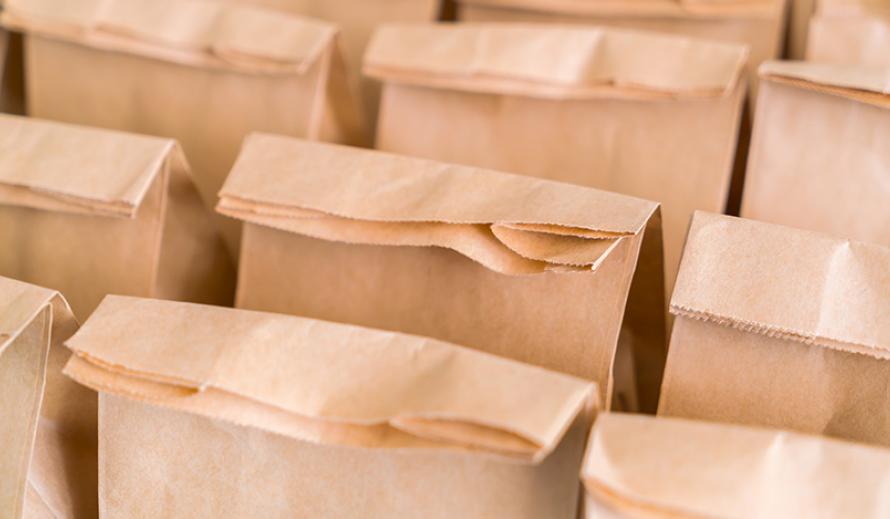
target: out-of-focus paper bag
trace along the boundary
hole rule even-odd
[[[62,344],[78,327],[65,300],[58,292],[0,277],[0,446],[0,509],[4,518],[85,518],[97,516],[96,395],[62,376],[62,369],[70,355]]]
[[[812,18],[816,9],[818,0],[790,0],[789,17],[785,56],[790,59],[795,60],[801,60],[805,58],[807,50],[808,36],[809,29]]]
[[[108,517],[573,517],[579,498],[578,473],[597,394],[593,383],[426,338],[295,317],[189,304],[109,296],[67,345],[75,352],[64,373],[100,392],[100,510]]]
[[[522,26],[444,25],[389,26],[378,31],[365,59],[366,72],[385,81],[377,145],[382,150],[570,182],[659,201],[664,207],[667,284],[672,287],[689,219],[696,208],[721,213],[726,203],[735,154],[744,89],[740,78],[747,52],[739,46],[698,42],[676,37],[614,30]]]
[[[252,131],[266,131],[309,138],[357,143],[364,142],[366,131],[356,98],[350,90],[337,41],[338,30],[333,25],[268,9],[203,0],[8,0],[3,19],[5,26],[25,31],[28,110],[32,116],[174,138],[180,142],[190,160],[200,193],[209,207],[216,205],[216,195],[234,161],[243,138]],[[219,218],[232,253],[237,253],[237,227]]]
[[[665,355],[660,226],[658,204],[567,184],[370,151],[265,135],[251,135],[221,193],[220,212],[245,222],[236,306],[243,308],[279,312],[429,336],[596,381],[604,403],[613,395],[613,361],[623,321],[622,345],[636,364],[641,408],[654,410]],[[633,378],[620,376],[618,391],[634,409]]]
[[[737,1],[715,0],[499,0],[459,0],[461,20],[473,22],[527,22],[576,23],[653,31],[745,45],[750,48],[751,54],[746,76],[751,84],[752,99],[757,95],[757,67],[764,61],[781,57],[784,47],[786,0],[747,0]],[[658,58],[650,56],[652,67],[660,58],[660,54]]]
[[[890,297],[890,249],[754,221],[698,213],[693,222],[670,309],[676,316],[658,413],[666,415],[774,427],[890,446]]]
[[[222,304],[232,301],[236,271],[188,174],[188,168],[176,141],[11,116],[0,116],[0,275],[62,290],[78,317],[85,319],[107,293],[148,296]]]
[[[842,519],[852,518],[885,518],[890,510],[890,450],[784,431],[635,415],[607,414],[598,419],[591,434],[582,474],[587,493],[586,500],[588,518],[687,518],[718,517],[728,519],[810,517]]]
[[[755,123],[741,216],[890,246],[890,145],[890,67],[825,65],[796,62],[772,62],[763,66],[763,91]]]
[[[861,64],[890,66],[890,3],[886,0],[819,0],[818,9],[811,22],[806,58],[811,61],[845,64]]]

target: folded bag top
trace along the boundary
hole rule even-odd
[[[312,19],[246,5],[233,4],[210,0],[40,0],[7,0],[2,18],[6,27],[102,49],[129,53],[179,63],[258,74],[301,74],[318,60],[337,34],[336,26]]]
[[[533,11],[541,11],[581,15],[612,15],[642,18],[655,16],[677,18],[717,18],[734,17],[759,18],[771,16],[785,4],[780,0],[457,0],[462,4]]]
[[[595,270],[621,239],[641,233],[659,206],[653,202],[557,182],[370,151],[254,133],[248,140],[221,192],[218,212],[253,223],[322,239],[358,244],[417,246],[438,246],[452,249],[499,273],[518,275],[558,271]]]
[[[760,77],[765,80],[789,85],[817,92],[841,97],[885,108],[890,108],[890,67],[877,65],[812,63],[808,62],[788,62],[773,61],[762,64],[759,70]]]
[[[31,320],[47,307],[52,307],[57,321],[73,323],[74,319],[69,306],[63,297],[56,291],[0,276],[0,355],[18,336]]]
[[[579,98],[602,97],[658,98],[684,96],[728,96],[740,81],[748,58],[748,50],[742,46],[641,32],[593,27],[483,24],[433,25],[384,25],[375,33],[365,57],[365,74],[390,81],[426,86],[481,92],[527,95],[538,97]]]
[[[677,283],[671,303],[671,312],[677,315],[732,327],[744,331],[890,360],[890,253],[890,248],[831,237],[826,235],[747,220],[697,213],[692,224]]]
[[[178,144],[172,140],[5,115],[0,115],[0,204],[4,204],[74,213],[103,215],[112,217],[133,218],[154,179],[167,166],[187,173],[188,168]]]
[[[307,442],[370,448],[473,450],[522,463],[537,463],[549,455],[576,418],[594,407],[596,390],[593,383],[426,338],[290,316],[109,295],[67,346],[75,353],[64,371],[74,379],[96,390],[277,433]]]
[[[599,418],[592,431],[581,477],[589,495],[608,510],[619,511],[618,517],[722,517],[726,518],[803,516],[812,517],[884,517],[888,506],[887,482],[890,475],[890,450],[783,431],[685,420],[616,414],[612,413]]]

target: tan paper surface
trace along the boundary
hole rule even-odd
[[[759,518],[817,517],[822,518],[882,518],[890,508],[890,450],[770,429],[751,428],[675,419],[616,414],[607,414],[599,417],[592,431],[582,473],[589,504],[602,507],[596,518]]]
[[[215,206],[217,193],[234,160],[244,136],[253,131],[267,131],[310,138],[358,143],[367,139],[358,99],[351,93],[338,45],[338,31],[334,25],[266,9],[201,0],[9,0],[3,16],[4,25],[26,32],[26,62],[29,114],[43,118],[175,138],[182,144],[193,168],[196,183],[207,207]],[[219,218],[232,253],[237,256],[238,228]]]
[[[295,317],[181,303],[109,296],[67,345],[75,352],[64,373],[100,393],[100,505],[103,515],[117,517],[237,517],[242,516],[283,517],[323,515],[350,517],[406,516],[477,517],[496,515],[515,517],[574,517],[578,496],[577,474],[597,394],[595,384],[431,339]]]
[[[476,0],[459,0],[461,20],[472,22],[536,22],[584,24],[661,32],[690,37],[746,45],[751,52],[746,75],[749,82],[753,100],[757,97],[757,67],[764,61],[781,57],[785,38],[785,14],[788,0],[747,0],[735,1],[713,0]]]
[[[890,76],[890,67],[772,62],[762,68],[764,79],[762,95],[755,123],[741,216],[890,246],[890,214],[887,210],[890,188],[887,173],[890,169]]]
[[[732,45],[704,43],[676,37],[594,28],[545,28],[528,25],[439,25],[388,26],[378,31],[366,57],[365,71],[386,82],[376,145],[386,151],[570,182],[658,201],[663,204],[667,285],[672,287],[689,219],[696,208],[722,213],[727,200],[745,89],[739,80],[746,57],[745,49]]]
[[[811,22],[806,57],[809,61],[845,64],[857,64],[890,66],[890,3],[885,0],[819,0],[817,10]]]
[[[0,116],[0,274],[64,291],[76,315],[84,319],[107,293],[150,296],[222,304],[232,301],[235,270],[190,178],[184,158],[175,141],[11,116]]]
[[[664,415],[776,427],[890,446],[890,412],[885,404],[890,393],[890,290],[890,249],[754,221],[698,213],[693,222],[671,308],[675,320],[659,410]]]
[[[5,518],[82,518],[97,517],[97,477],[96,396],[63,376],[61,370],[70,355],[61,345],[77,329],[77,324],[65,300],[58,292],[0,277],[0,446],[0,510]]]
[[[623,343],[636,366],[642,407],[654,406],[664,356],[659,206],[650,202],[565,184],[388,154],[267,135],[251,135],[221,193],[219,212],[246,221],[236,303],[238,307],[292,314],[430,336],[600,382],[603,401],[611,401],[613,361],[630,291]],[[629,406],[636,407],[632,380],[622,380]]]

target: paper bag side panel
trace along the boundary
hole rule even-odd
[[[167,178],[167,196],[163,220],[163,234],[155,288],[151,295],[156,298],[228,306],[233,302],[236,276],[234,265],[216,228],[193,183],[186,173],[169,161],[165,166]]]
[[[431,451],[410,453],[313,445],[253,429],[235,426],[193,415],[166,410],[104,394],[100,396],[101,430],[101,509],[104,517],[457,517],[574,517],[579,488],[577,480],[589,417],[577,421],[554,453],[538,466],[504,463],[482,456]],[[134,447],[142,454],[134,457]]]
[[[808,61],[838,63],[855,63],[867,65],[890,66],[890,54],[887,49],[890,44],[890,17],[885,19],[864,17],[835,17],[827,16],[814,18],[810,25],[806,57]]]
[[[246,223],[236,302],[239,308],[284,313],[428,336],[599,382],[602,402],[610,402],[611,386],[610,374],[638,241],[627,240],[609,256],[595,273],[551,273],[527,276],[507,276],[496,273],[451,250],[433,247],[406,247],[351,245],[315,239]]]
[[[765,81],[755,125],[741,216],[867,242],[890,245],[890,215],[886,208],[890,193],[890,110],[851,100]]]
[[[0,206],[0,275],[51,288],[64,293],[76,316],[83,320],[88,316],[106,294],[147,295],[152,293],[160,232],[160,217],[164,186],[160,174],[150,188],[134,219],[59,213],[11,206]]]
[[[778,428],[890,446],[890,409],[885,405],[890,397],[890,362],[863,355],[845,352],[739,331],[734,328],[678,317],[674,326],[659,411],[662,415]]]
[[[738,88],[730,97],[686,100],[636,101],[605,99],[590,101],[562,101],[450,91],[394,84],[385,85],[376,147],[385,151],[575,183],[661,202],[663,209],[667,287],[672,288],[689,220],[695,209],[723,212],[728,192],[737,139],[743,93]]]
[[[215,207],[218,192],[235,160],[243,138],[252,131],[263,131],[299,137],[309,137],[312,111],[317,98],[321,63],[316,63],[303,75],[274,76],[245,74],[185,66],[127,54],[94,49],[29,34],[26,38],[26,67],[28,75],[28,109],[32,116],[73,123],[175,138],[180,142],[189,160],[195,182],[207,208]],[[215,215],[216,223],[224,233],[231,252],[237,253],[239,229],[235,222]]]
[[[35,441],[36,432],[45,382],[46,364],[48,355],[51,312],[48,307],[43,309],[0,354],[0,408],[2,415],[0,422],[0,466],[0,509],[15,519],[22,516],[27,478]]]
[[[758,84],[757,69],[761,62],[781,56],[784,42],[784,19],[778,15],[773,19],[695,19],[596,17],[516,10],[476,5],[461,5],[459,10],[461,21],[471,22],[576,23],[649,31],[688,36],[693,38],[744,44],[750,47],[750,56],[746,74],[751,90],[752,98],[756,98]]]

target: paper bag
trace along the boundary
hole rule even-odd
[[[754,221],[698,213],[693,221],[671,307],[675,320],[658,413],[665,415],[774,427],[890,446],[890,319],[890,249]]]
[[[241,308],[279,312],[429,336],[595,381],[601,385],[601,401],[610,403],[616,346],[624,318],[623,344],[637,368],[640,406],[653,410],[664,361],[664,319],[659,212],[655,203],[560,183],[358,149],[266,135],[251,135],[221,193],[220,212],[246,222],[235,305]],[[632,380],[623,379],[627,399],[633,398]]]
[[[746,217],[890,246],[890,212],[886,209],[890,196],[890,148],[887,144],[890,140],[890,67],[874,67],[775,62],[764,66],[762,73],[764,78],[762,95],[755,124],[741,214]]]
[[[9,116],[0,116],[0,275],[62,290],[78,317],[85,319],[107,293],[148,296],[222,304],[230,303],[234,291],[235,269],[188,174],[188,168],[176,141]]]
[[[788,31],[786,42],[786,49],[785,54],[786,58],[794,60],[801,60],[805,58],[807,50],[808,34],[812,16],[820,0],[790,0],[789,12]]]
[[[37,117],[174,138],[181,143],[192,165],[198,189],[209,208],[216,204],[216,195],[234,161],[244,136],[253,131],[267,131],[301,137],[358,143],[365,138],[364,120],[347,82],[335,26],[273,10],[201,0],[8,0],[3,19],[5,25],[25,32],[28,110]],[[218,225],[229,224],[224,230],[232,253],[237,255],[237,227],[219,218]]]
[[[890,66],[890,3],[885,0],[819,0],[817,12],[811,22],[806,58],[811,61],[845,64],[860,64]]]
[[[64,373],[100,393],[100,508],[109,517],[575,517],[579,486],[577,477],[597,392],[592,383],[431,339],[295,317],[172,302],[109,296],[67,345],[75,352]]]
[[[752,99],[757,97],[757,68],[763,61],[782,57],[785,35],[785,14],[788,0],[747,0],[737,1],[715,0],[529,0],[458,0],[461,20],[473,22],[539,22],[584,24],[662,32],[690,37],[746,45],[751,52],[746,75],[751,87]]]
[[[70,355],[61,345],[78,327],[65,300],[58,292],[0,277],[0,446],[0,509],[4,518],[80,518],[97,517],[96,432],[96,395],[62,376],[62,368]]]
[[[362,78],[361,85],[363,103],[366,108],[370,128],[376,119],[380,93],[379,84],[361,76],[361,64],[365,49],[373,31],[380,24],[398,22],[431,22],[437,19],[439,11],[439,0],[229,0],[227,1],[250,3],[283,10],[332,22],[342,29],[342,38],[346,62],[353,78]]]
[[[745,87],[739,80],[747,52],[740,47],[634,32],[597,29],[560,29],[525,26],[471,25],[442,25],[389,26],[378,31],[365,59],[366,72],[385,81],[377,145],[382,150],[570,182],[658,201],[664,206],[667,285],[672,287],[689,218],[696,208],[722,213],[728,196]]]
[[[615,414],[607,414],[598,419],[591,434],[582,474],[586,490],[587,517],[600,519],[667,517],[693,519],[712,517],[728,519],[810,517],[843,519],[852,518],[884,518],[890,508],[890,450],[783,431],[699,422],[686,420]]]

